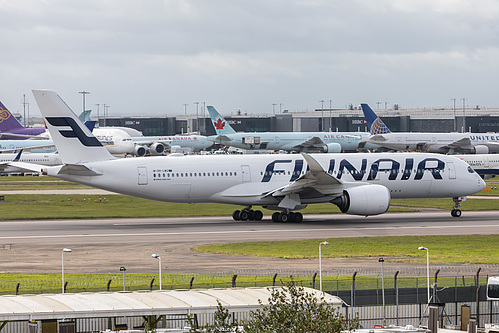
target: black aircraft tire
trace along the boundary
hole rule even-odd
[[[240,212],[239,210],[235,210],[232,215],[233,219],[233,220],[237,221],[240,220],[239,214],[240,216]]]
[[[254,220],[259,221],[263,219],[263,215],[262,211],[258,210],[254,211]]]

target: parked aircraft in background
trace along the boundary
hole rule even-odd
[[[391,153],[370,154],[366,153],[349,154],[233,155],[208,155],[153,157],[145,159],[115,159],[79,120],[59,96],[53,91],[33,90],[35,98],[64,164],[60,166],[48,167],[13,161],[11,165],[41,172],[47,175],[119,193],[153,200],[184,203],[206,202],[242,205],[247,207],[233,212],[233,218],[242,220],[249,219],[260,220],[263,216],[261,211],[251,209],[255,205],[278,211],[272,215],[274,221],[302,221],[302,214],[293,212],[304,208],[309,204],[330,202],[339,206],[342,212],[363,216],[381,214],[387,211],[391,198],[453,197],[457,205],[452,211],[452,216],[460,216],[459,204],[460,197],[478,192],[485,188],[485,183],[466,163],[452,156],[416,153],[395,154]]]
[[[0,139],[23,140],[35,137],[45,132],[45,128],[27,128],[22,125],[0,101]]]
[[[32,163],[41,165],[50,166],[61,165],[62,163],[60,156],[56,153],[23,153],[22,150],[18,152],[13,154],[0,154],[0,174],[7,173],[11,173],[24,172],[27,170],[8,165],[13,161],[17,162]]]
[[[367,140],[370,143],[391,149],[397,150],[420,151],[451,154],[460,153],[467,153],[486,154],[499,152],[499,133],[431,133],[391,132],[383,122],[373,111],[367,104],[361,104],[362,109],[369,127],[371,135]]]
[[[467,155],[456,155],[456,157],[466,162],[480,175],[486,179],[494,177],[495,175],[499,175],[499,154],[471,154]]]
[[[366,144],[364,137],[368,137],[370,133],[356,132],[277,132],[237,133],[228,123],[216,110],[213,106],[207,106],[216,133],[216,137],[210,137],[215,143],[250,150],[260,149],[267,150],[278,150],[308,152],[331,152],[335,153],[347,151],[354,152],[360,149],[374,149],[379,147],[371,144]]]

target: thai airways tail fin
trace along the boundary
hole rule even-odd
[[[211,119],[217,135],[221,135],[232,134],[236,133],[236,132],[228,123],[217,111],[213,106],[207,106],[209,114]]]
[[[363,111],[366,120],[368,124],[371,135],[392,133],[391,132],[388,128],[383,122],[374,112],[369,106],[368,104],[361,104],[361,107]]]
[[[1,101],[0,104],[0,131],[3,132],[7,132],[14,129],[19,129],[24,128],[21,124],[11,113],[4,105]]]
[[[78,118],[64,101],[60,98],[58,94],[52,91],[42,90],[33,90],[33,94],[49,131],[63,163],[68,164],[80,164],[98,161],[115,159],[82,122]]]

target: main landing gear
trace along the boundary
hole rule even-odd
[[[299,212],[288,212],[290,213],[284,212],[274,212],[272,215],[272,221],[275,222],[301,222],[303,219],[303,215]]]
[[[460,217],[462,214],[461,210],[457,208],[461,207],[461,202],[466,200],[466,197],[454,197],[453,200],[455,205],[454,206],[451,212],[451,216],[454,217]]]
[[[233,219],[237,221],[254,220],[258,221],[262,220],[263,217],[263,213],[259,210],[253,210],[252,211],[251,206],[240,210],[235,210],[232,215]]]

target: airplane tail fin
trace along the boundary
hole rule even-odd
[[[361,107],[363,111],[366,120],[368,124],[371,135],[392,133],[391,132],[388,128],[383,122],[374,112],[369,106],[368,104],[361,104]]]
[[[42,90],[33,90],[33,94],[40,110],[63,163],[68,164],[79,164],[98,161],[115,159],[82,122],[78,118],[61,98],[58,94],[52,91]]]
[[[24,128],[20,122],[14,117],[8,109],[4,106],[2,102],[0,102],[0,132],[7,132],[11,130],[16,129]]]
[[[207,106],[209,114],[211,119],[217,135],[223,135],[236,133],[236,132],[228,123],[217,111],[213,106]]]

